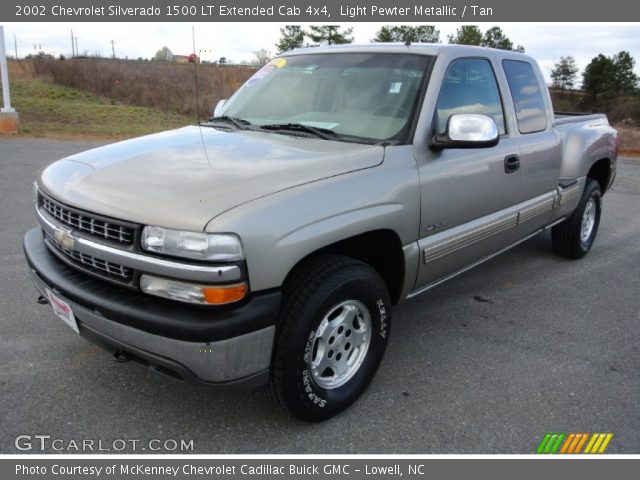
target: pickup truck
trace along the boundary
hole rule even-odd
[[[42,302],[50,304],[54,313],[84,337],[112,351],[118,361],[132,360],[173,378],[221,387],[265,387],[285,410],[306,421],[322,421],[347,408],[368,387],[380,364],[389,341],[393,307],[550,228],[553,249],[564,258],[581,259],[592,247],[601,218],[602,198],[615,180],[618,137],[604,115],[554,114],[542,73],[533,58],[515,52],[454,45],[375,44],[308,48],[283,54],[256,72],[228,101],[219,102],[209,122],[103,146],[56,161],[39,172],[34,187],[38,227],[26,232],[23,248]]]

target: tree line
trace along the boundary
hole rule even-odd
[[[613,100],[619,101],[624,97],[637,96],[639,92],[639,77],[634,73],[635,61],[628,51],[622,51],[614,55],[608,56],[600,54],[593,58],[582,73],[582,83],[581,88],[584,95],[582,102],[592,109],[598,108],[606,108],[608,101]],[[570,56],[562,56],[551,71],[552,86],[562,94],[574,88],[579,78],[579,69],[574,58]]]
[[[306,30],[298,25],[289,25],[280,29],[281,37],[275,45],[278,53],[298,48],[325,45],[353,43],[352,28],[346,28],[342,29],[337,25],[318,26],[312,25]],[[514,46],[512,41],[504,34],[500,27],[494,26],[484,32],[476,25],[465,25],[458,28],[456,33],[448,36],[449,43],[481,46],[522,52],[526,50],[520,45]],[[378,30],[371,42],[436,43],[441,43],[440,32],[434,25],[420,25],[416,26],[400,25],[385,25]]]

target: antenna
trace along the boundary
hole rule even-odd
[[[200,126],[199,102],[198,82],[197,73],[197,63],[198,58],[196,54],[195,43],[195,28],[192,24],[192,33],[193,53],[194,73],[195,86],[196,106],[197,122]]]

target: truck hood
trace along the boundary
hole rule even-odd
[[[325,178],[376,166],[383,162],[384,147],[296,137],[271,133],[244,131],[227,132],[206,127],[192,126],[116,143],[80,153],[55,162],[42,171],[38,179],[38,187],[59,201],[81,209],[115,218],[142,224],[197,231],[202,230],[210,219],[229,209],[263,196]]]

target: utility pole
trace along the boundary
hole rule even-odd
[[[115,59],[116,57],[114,44],[114,40],[111,40],[112,50],[112,58]]]
[[[15,59],[18,60],[17,42],[17,39],[15,33],[14,35],[14,45],[15,55]]]
[[[1,24],[0,26],[0,69],[1,79],[3,91],[3,107],[0,112],[5,113],[12,113],[16,111],[11,107],[8,76],[5,47],[4,28]]]
[[[75,40],[75,52],[76,56],[79,56],[78,43],[78,38],[76,35]]]
[[[72,28],[71,31],[71,38],[72,54],[72,58],[76,56],[75,48],[74,43],[74,36]]]
[[[195,43],[195,27],[196,26],[192,25],[192,38],[193,48],[193,52],[194,56],[196,54]]]
[[[13,134],[18,132],[19,118],[18,113],[11,106],[10,96],[8,75],[5,46],[4,27],[0,24],[0,73],[3,95],[3,106],[0,110],[0,133],[4,133]]]

